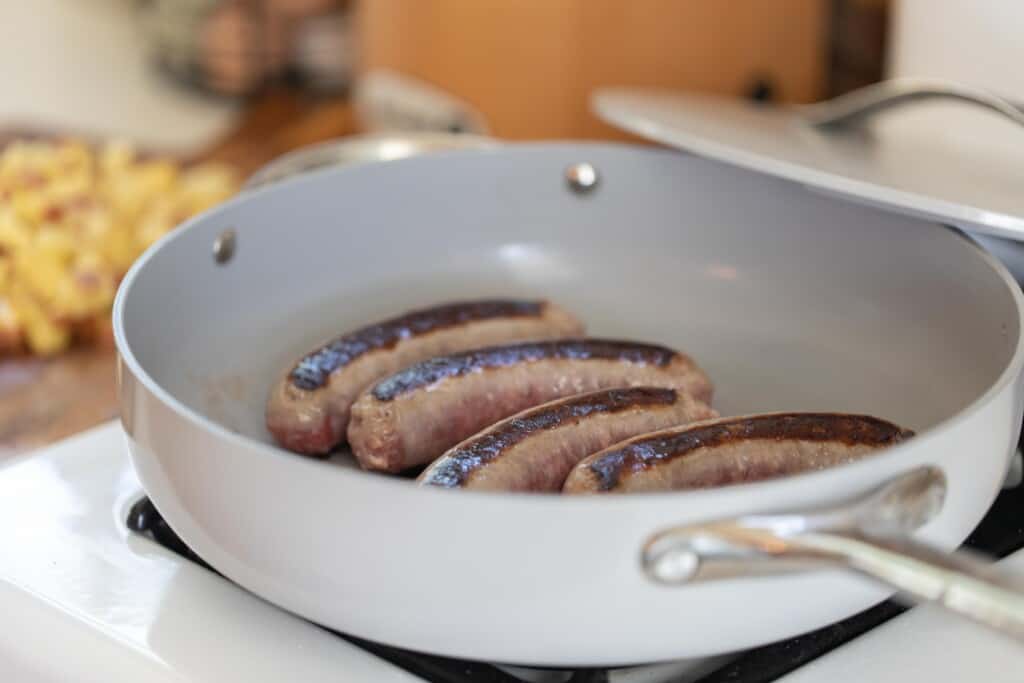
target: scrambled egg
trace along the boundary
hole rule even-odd
[[[76,141],[49,142],[21,141],[10,144],[0,154],[0,355],[25,351],[40,355],[59,353],[75,342],[94,343],[110,339],[110,309],[118,283],[134,260],[155,241],[184,220],[228,198],[237,191],[239,183],[235,170],[217,163],[186,167],[166,159],[140,159],[129,145],[114,142],[97,149]]]

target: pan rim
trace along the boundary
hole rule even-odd
[[[323,476],[335,476],[365,485],[407,490],[406,495],[446,496],[451,493],[435,487],[418,487],[408,480],[348,468],[324,466],[322,461],[292,453],[282,448],[233,431],[184,404],[169,392],[147,372],[133,352],[124,328],[124,311],[133,285],[150,261],[167,245],[214,216],[259,193],[281,191],[295,183],[304,183],[321,174],[344,174],[357,172],[363,164],[347,167],[318,169],[290,179],[285,183],[245,191],[212,209],[192,217],[158,240],[134,262],[119,285],[112,309],[114,339],[119,359],[137,382],[166,408],[195,428],[223,443],[268,457],[289,459],[292,467],[316,467]],[[887,449],[881,454],[886,462],[891,462],[918,448],[921,441],[939,436],[970,419],[987,406],[1013,382],[1020,378],[1024,369],[1024,293],[1005,265],[961,229],[923,218],[914,218],[963,239],[999,278],[1012,297],[1016,309],[1017,339],[1013,353],[1000,374],[983,392],[954,414],[919,432],[915,438]],[[870,458],[820,470],[800,473],[774,479],[685,492],[688,500],[701,500],[729,491],[752,494],[792,486],[796,483],[825,485],[828,480],[845,475],[855,475],[877,468],[878,458]],[[461,496],[482,497],[513,505],[533,505],[543,501],[559,500],[558,505],[608,505],[607,498],[617,499],[612,505],[640,504],[663,505],[670,500],[680,501],[680,492],[658,492],[635,496],[561,496],[557,494],[474,491],[459,491]],[[508,144],[485,148],[444,151],[431,154],[431,158],[488,155],[515,149],[528,150],[564,147],[625,149],[640,153],[681,155],[677,150],[642,144],[595,141],[543,141]],[[392,164],[422,163],[422,156],[386,162]],[[329,470],[335,474],[324,475]]]

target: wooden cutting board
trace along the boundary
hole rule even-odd
[[[116,355],[112,349],[75,349],[50,359],[22,357],[0,359],[0,463],[16,454],[45,445],[114,418],[118,415],[115,374]],[[316,142],[353,133],[355,128],[351,109],[345,100],[311,99],[289,90],[273,90],[252,101],[236,130],[211,148],[196,155],[195,161],[215,160],[235,164],[245,177],[280,154]],[[0,130],[0,147],[10,140],[25,136],[54,138],[68,135],[74,131],[48,131],[26,125]]]

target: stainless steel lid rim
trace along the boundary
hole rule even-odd
[[[913,165],[896,169],[883,152],[900,140],[895,136],[867,137],[855,146],[834,138],[836,134],[815,126],[815,118],[799,109],[783,109],[725,98],[658,90],[626,88],[604,88],[591,97],[593,110],[607,123],[673,147],[730,164],[906,214],[955,224],[970,230],[1016,240],[1024,240],[1024,206],[1016,198],[1016,191],[960,191],[956,188],[970,188],[970,183],[917,172]],[[956,158],[950,159],[948,149],[923,162],[929,166],[958,168]],[[772,139],[785,136],[786,146]],[[717,102],[719,109],[712,111],[710,105]],[[828,108],[832,102],[814,106]],[[926,146],[919,151],[927,157]],[[716,110],[722,125],[715,119]]]

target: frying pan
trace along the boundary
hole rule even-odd
[[[672,530],[728,518],[814,509],[857,497],[915,469],[942,472],[946,499],[913,538],[941,552],[956,548],[982,517],[1001,487],[1021,420],[1022,294],[1003,266],[962,233],[930,222],[808,191],[792,183],[668,150],[617,144],[525,144],[448,152],[385,163],[319,170],[250,192],[181,226],[146,253],[125,277],[115,305],[122,416],[132,460],[145,489],[175,531],[222,574],[271,602],[325,626],[391,645],[465,658],[554,666],[617,665],[728,652],[784,638],[839,620],[888,596],[892,591],[850,572],[828,569],[666,585],[645,572],[644,553]],[[402,479],[359,471],[344,453],[318,462],[275,448],[261,421],[267,391],[282,369],[324,338],[409,309],[452,299],[498,296],[547,296],[581,315],[592,334],[660,342],[691,353],[717,384],[715,405],[724,415],[799,409],[869,413],[915,429],[919,436],[874,457],[828,470],[757,483],[683,493],[584,497],[432,490]]]

